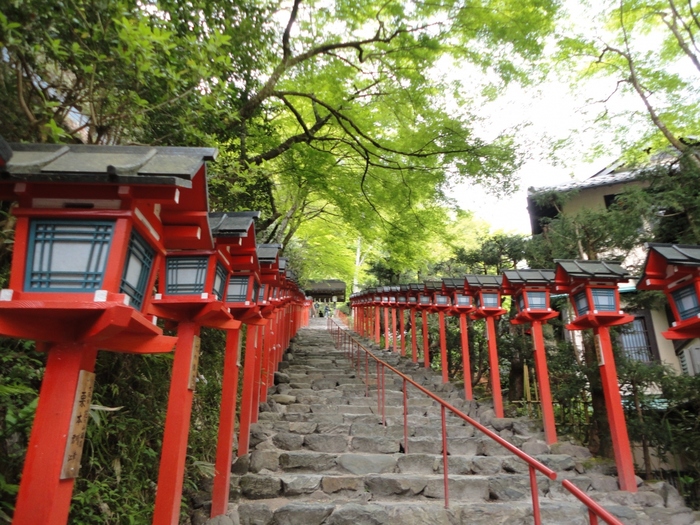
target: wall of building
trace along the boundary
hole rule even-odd
[[[653,335],[655,336],[661,362],[671,367],[676,374],[681,374],[681,367],[672,342],[663,336],[662,332],[668,330],[669,326],[665,311],[659,310],[652,310],[651,312],[653,327]]]

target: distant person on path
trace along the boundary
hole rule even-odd
[[[326,317],[332,317],[330,308],[328,304],[326,304],[324,310]]]

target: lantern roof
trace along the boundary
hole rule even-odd
[[[414,292],[418,292],[426,290],[425,289],[424,284],[418,283],[409,283],[408,286],[410,291]]]
[[[255,219],[259,218],[260,212],[256,211],[245,211],[243,212],[213,212],[209,213],[209,222],[212,233],[215,237],[247,237],[252,233],[254,238],[254,229],[251,231]]]
[[[700,265],[700,246],[658,243],[647,243],[648,252],[637,287],[641,289],[662,289],[671,281],[676,281],[686,275],[697,272]]]
[[[312,281],[308,281],[308,282],[304,289],[305,294],[311,297],[315,300],[328,299],[332,299],[332,297],[336,297],[338,301],[343,302],[345,301],[347,285],[344,281],[336,279],[326,279],[328,280]]]
[[[202,166],[204,161],[215,160],[218,151],[214,148],[161,147],[139,146],[108,146],[73,144],[67,145],[10,143],[12,154],[8,162],[2,168],[2,172],[16,181],[21,180],[31,182],[61,182],[127,184],[163,184],[176,185],[189,188],[192,180]]]
[[[442,291],[442,281],[426,281],[425,280],[424,285],[426,291],[438,292]]]
[[[0,164],[0,200],[18,200],[17,183],[27,183],[25,195],[30,198],[36,196],[53,202],[56,207],[62,207],[61,201],[75,201],[78,205],[89,204],[92,199],[100,199],[108,208],[123,207],[131,200],[144,201],[161,206],[158,215],[164,228],[162,243],[166,249],[213,249],[213,241],[207,221],[208,197],[205,162],[217,158],[216,148],[157,147],[143,146],[106,146],[75,144],[66,145],[5,143],[10,150],[2,155],[6,161]],[[106,188],[116,188],[107,197]]]
[[[588,260],[560,260],[558,259],[554,261],[557,265],[555,273],[555,278],[557,285],[562,284],[562,280],[579,280],[610,281],[614,282],[627,281],[630,276],[629,272],[618,263],[606,261]]]
[[[465,276],[467,287],[475,290],[484,289],[500,289],[501,283],[501,277],[492,275],[469,274]]]
[[[447,290],[452,291],[464,290],[465,280],[464,278],[444,278],[442,281],[444,286]]]
[[[550,288],[554,281],[556,271],[547,269],[517,269],[515,270],[507,270],[503,272],[502,279],[502,289],[504,293],[511,294],[518,289],[529,286],[536,286]]]
[[[273,264],[278,263],[279,255],[279,251],[283,246],[280,244],[257,244],[257,251],[258,259],[261,264]]]

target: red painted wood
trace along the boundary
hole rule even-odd
[[[185,465],[193,395],[193,391],[188,388],[191,370],[193,339],[199,335],[199,326],[190,322],[185,322],[178,325],[178,340],[175,351],[172,375],[170,385],[158,479],[153,522],[154,525],[177,525],[179,520]]]
[[[405,356],[406,354],[405,328],[405,309],[399,309],[399,326],[401,341],[401,345],[400,350],[401,356]]]
[[[429,342],[428,325],[427,313],[426,309],[421,311],[422,317],[422,332],[423,344],[424,366],[426,368],[430,368]]]
[[[466,312],[461,312],[459,316],[460,318],[460,329],[462,353],[463,368],[465,395],[465,400],[473,400],[472,383],[469,349],[468,338],[468,331],[467,316]]]
[[[73,479],[60,480],[60,476],[80,370],[93,371],[98,349],[80,344],[54,344],[49,350],[47,364],[40,391],[39,400],[27,450],[13,521],[14,525],[63,525],[67,522],[74,481]]]
[[[258,420],[259,410],[259,405],[261,397],[263,374],[263,365],[267,358],[266,353],[268,348],[266,342],[267,337],[265,324],[264,322],[256,326],[257,334],[257,345],[256,352],[258,356],[256,360],[256,368],[253,394],[251,418],[251,422],[255,424]]]
[[[489,357],[489,361],[491,384],[495,415],[499,418],[503,418],[504,416],[500,379],[499,362],[497,348],[497,340],[495,322],[494,316],[486,316]]]
[[[417,339],[416,311],[416,308],[410,308],[411,332],[412,362],[416,363],[418,358]]]
[[[594,333],[599,339],[604,365],[599,363],[599,367],[604,391],[604,395],[610,428],[615,460],[617,468],[619,485],[621,490],[631,492],[637,492],[637,488],[634,470],[634,463],[623,410],[622,406],[618,380],[610,336],[608,327],[599,327],[594,329]]]
[[[441,361],[442,379],[443,383],[449,382],[447,353],[446,338],[445,313],[442,309],[438,312],[439,324],[440,347],[441,353]]]
[[[538,321],[532,321],[531,326],[532,335],[534,346],[534,352],[536,372],[543,417],[543,422],[546,442],[550,445],[557,442],[557,437],[553,406],[546,358],[546,354],[542,329],[542,323]]]
[[[389,334],[390,329],[389,322],[389,308],[384,306],[384,339],[385,337],[384,346],[385,350],[389,350],[390,339]]]
[[[227,334],[223,368],[222,391],[215,466],[215,473],[213,485],[211,518],[226,513],[228,506],[232,458],[232,452],[234,433],[239,371],[237,363],[238,357],[238,347],[240,339],[240,330],[230,330]]]
[[[397,342],[398,344],[397,337],[398,337],[397,330],[397,311],[396,307],[391,309],[392,321],[392,329],[393,347],[393,351],[396,352],[398,351]]]
[[[380,329],[381,331],[380,312],[380,307],[378,306],[374,306],[375,314],[375,340],[376,344],[379,344],[381,340]]]
[[[237,453],[239,457],[249,453],[249,448],[250,428],[252,417],[253,390],[257,365],[256,344],[257,331],[255,325],[248,324],[246,330],[246,338],[243,377],[243,386],[240,411],[238,449]]]

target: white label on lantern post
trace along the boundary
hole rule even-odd
[[[601,366],[605,365],[605,362],[600,335],[595,335],[594,340],[596,353],[599,366]]]
[[[78,475],[89,415],[92,394],[94,386],[95,374],[84,370],[80,370],[79,375],[64,455],[63,463],[61,471],[60,479],[67,479],[76,478]]]
[[[191,362],[190,375],[188,385],[188,389],[194,391],[196,384],[198,367],[198,363],[200,355],[200,337],[195,335],[193,339],[192,349],[191,354]]]

